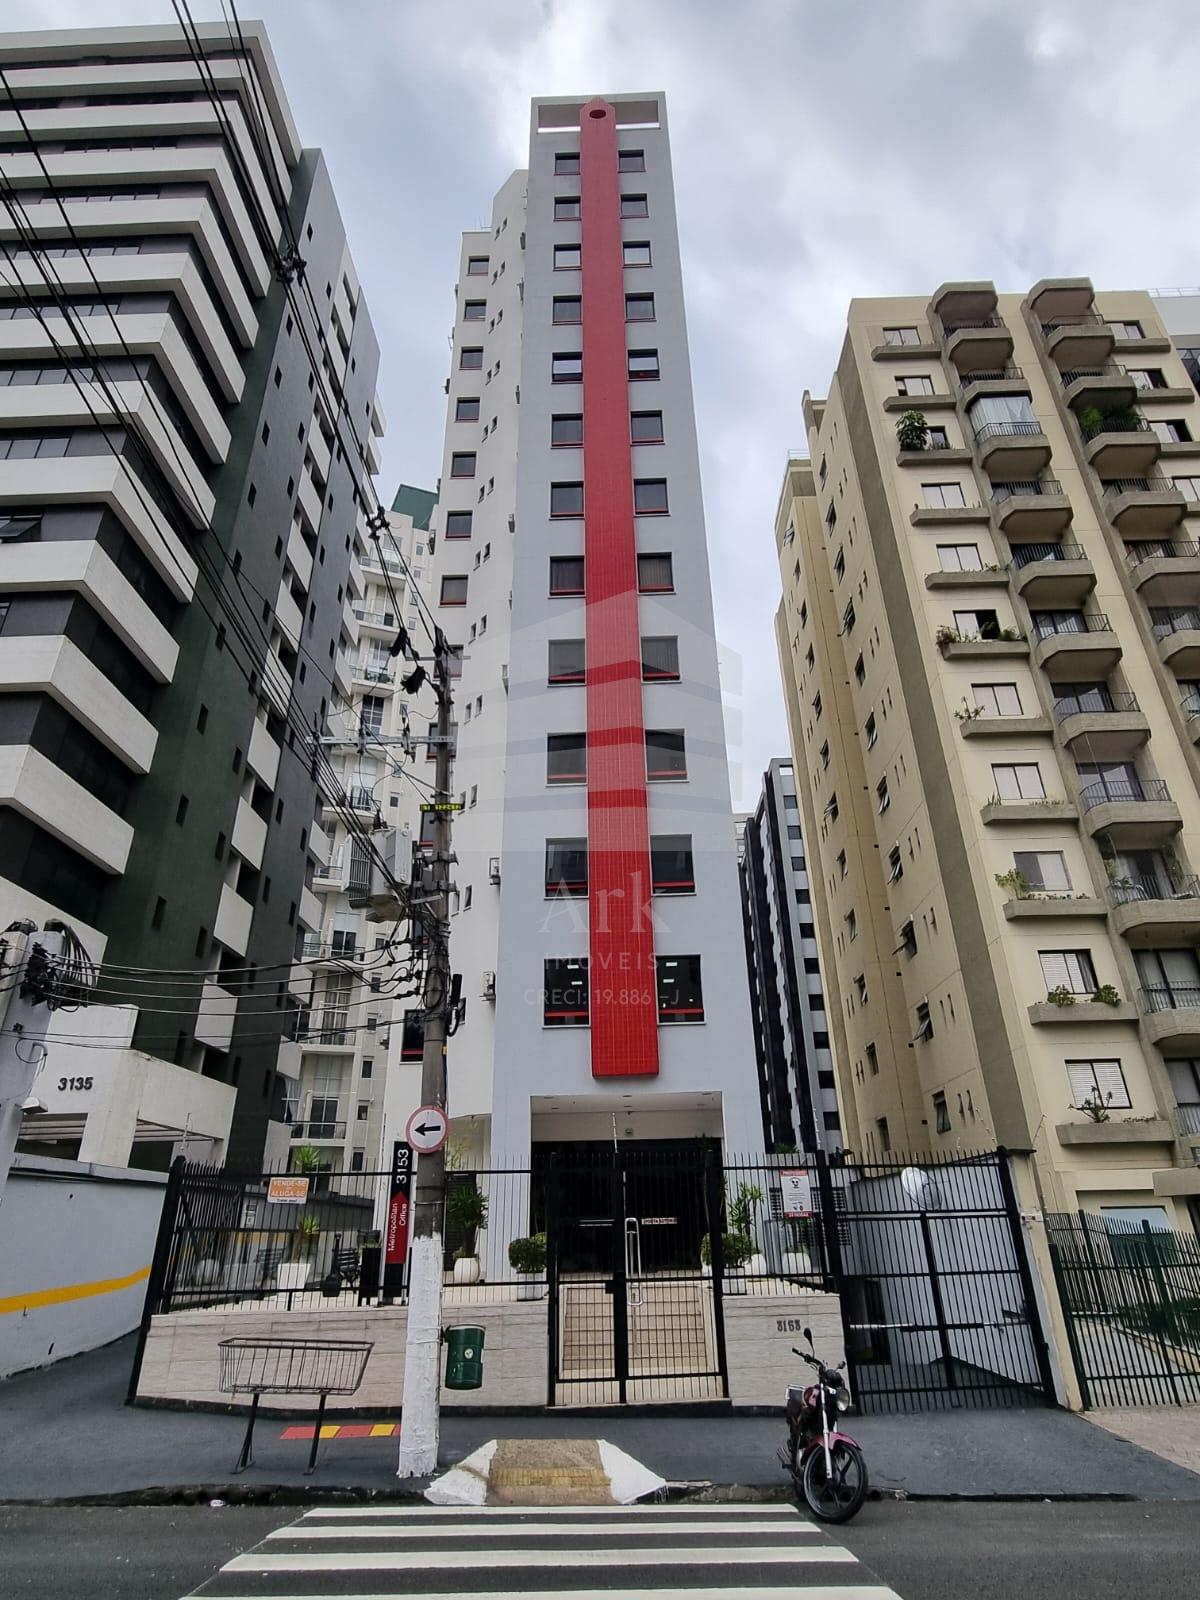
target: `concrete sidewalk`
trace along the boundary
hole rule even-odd
[[[272,1486],[294,1491],[349,1489],[394,1494],[406,1487],[395,1478],[396,1439],[383,1437],[337,1437],[324,1442],[314,1479],[302,1476],[309,1445],[281,1437],[287,1423],[263,1417],[255,1433],[256,1466],[240,1478],[231,1477],[245,1423],[237,1416],[126,1407],[123,1402],[133,1351],[133,1339],[0,1383],[0,1502],[99,1498],[171,1489],[219,1492],[230,1485],[258,1492]],[[1200,1476],[1072,1415],[1045,1409],[951,1412],[852,1419],[850,1430],[866,1450],[873,1488],[922,1495],[975,1497],[1120,1495],[1150,1500],[1200,1500]],[[613,1411],[596,1418],[561,1412],[530,1416],[449,1416],[442,1423],[442,1461],[449,1465],[491,1438],[606,1438],[668,1479],[786,1491],[787,1481],[776,1456],[784,1434],[780,1418],[713,1416],[647,1417]]]

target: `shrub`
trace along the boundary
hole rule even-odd
[[[916,409],[909,409],[902,413],[896,423],[896,435],[900,449],[908,451],[923,451],[928,448],[929,434],[928,424],[923,413]]]
[[[547,1238],[545,1233],[539,1233],[531,1236],[513,1239],[508,1246],[508,1258],[510,1266],[518,1273],[528,1275],[537,1274],[545,1271],[547,1259]]]

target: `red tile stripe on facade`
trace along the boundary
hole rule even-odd
[[[650,865],[625,324],[624,285],[615,118],[611,104],[594,99],[581,112],[581,194],[588,788],[590,1013],[592,1073],[594,1077],[653,1075],[659,1071],[654,945],[649,907]]]

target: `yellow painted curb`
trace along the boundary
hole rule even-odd
[[[145,1266],[131,1273],[120,1277],[35,1291],[26,1294],[0,1298],[0,1315],[121,1291],[144,1281],[149,1277],[150,1265]]]

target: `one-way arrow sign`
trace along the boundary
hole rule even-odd
[[[445,1144],[448,1133],[448,1121],[444,1111],[434,1106],[422,1106],[413,1112],[407,1123],[405,1137],[416,1151],[426,1154],[436,1153]]]

